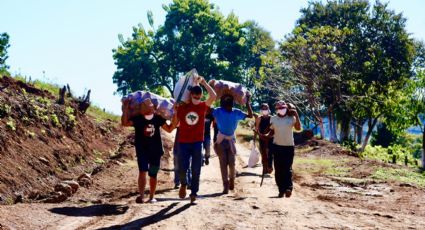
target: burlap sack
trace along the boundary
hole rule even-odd
[[[129,104],[128,109],[129,118],[139,115],[144,115],[149,109],[149,107],[152,103],[155,110],[155,113],[161,116],[165,119],[171,120],[174,114],[174,99],[170,99],[162,97],[156,94],[150,92],[140,91],[135,92],[125,96],[122,100],[123,105],[127,100]]]
[[[209,81],[209,85],[214,89],[217,95],[217,98],[221,98],[222,96],[227,94],[233,96],[235,102],[241,105],[245,105],[247,101],[247,96],[251,93],[244,87],[241,84],[228,81],[224,80],[214,80],[214,79]]]

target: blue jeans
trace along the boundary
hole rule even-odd
[[[191,194],[196,196],[199,189],[199,183],[201,170],[202,160],[202,142],[196,142],[194,143],[179,143],[179,154],[178,158],[179,162],[179,174],[180,180],[183,185],[189,184],[186,178],[186,174],[190,166],[192,174],[191,189]]]
[[[176,142],[175,142],[173,150],[173,154],[174,160],[173,158],[174,168],[174,184],[176,185],[180,185],[179,172],[179,152],[179,144]],[[191,172],[190,168],[188,168],[186,178],[187,183],[190,187],[191,181]]]

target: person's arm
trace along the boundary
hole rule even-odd
[[[129,104],[129,103],[130,102],[127,101],[123,102],[123,113],[121,117],[121,122],[122,126],[133,126],[133,122],[129,119],[129,113],[128,115],[129,108],[128,110]]]
[[[301,132],[299,131],[303,131],[302,130],[300,119],[298,114],[296,110],[294,108],[294,115],[296,120],[295,121],[294,127],[296,131]]]
[[[177,122],[174,120],[177,119],[177,116],[173,116],[172,121],[171,119],[170,124],[167,124],[166,122],[161,126],[166,132],[171,133],[177,126]]]
[[[252,118],[253,117],[253,113],[251,105],[251,96],[249,95],[247,95],[247,100],[246,105],[248,113],[247,116],[248,118]]]
[[[207,83],[203,77],[202,78],[200,84],[206,89],[208,93],[208,97],[206,101],[205,102],[207,106],[211,106],[215,100],[217,96],[216,93],[212,87],[208,84]]]
[[[260,119],[262,118],[258,117],[255,119],[255,130],[253,130],[257,133],[259,133],[259,131]]]

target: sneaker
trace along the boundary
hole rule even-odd
[[[157,203],[157,200],[154,198],[150,199],[149,198],[148,203]]]
[[[136,203],[140,204],[144,203],[143,196],[138,196],[136,199]]]
[[[205,159],[205,165],[209,165],[209,157],[208,157],[206,158]]]
[[[181,185],[180,189],[179,190],[179,196],[182,200],[183,199],[186,197],[186,185]]]
[[[279,192],[278,197],[281,198],[285,195],[284,194],[283,192]]]
[[[194,203],[196,200],[196,195],[191,194],[190,197],[190,203],[193,204],[194,204]]]
[[[291,190],[290,190],[286,190],[285,195],[285,197],[289,198],[290,196],[291,198],[292,192]]]

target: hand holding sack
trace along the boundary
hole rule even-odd
[[[153,93],[144,91],[136,91],[136,92],[129,94],[122,99],[122,104],[123,114],[126,109],[130,118],[136,116],[145,114],[151,110],[152,104],[155,111],[155,113],[161,116],[165,119],[169,120],[173,117],[174,113],[174,103],[175,103],[174,99],[169,99],[165,98]]]
[[[212,79],[214,80],[210,80],[208,84],[214,89],[217,95],[217,98],[221,98],[224,95],[229,95],[233,96],[234,101],[239,104],[244,106],[247,102],[250,95],[250,92],[244,87],[241,84],[228,81],[224,80],[216,80]]]

